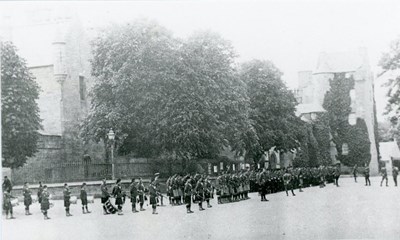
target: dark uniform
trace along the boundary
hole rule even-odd
[[[203,183],[202,178],[200,178],[197,183],[195,188],[196,196],[196,201],[198,202],[199,208],[200,211],[205,210],[202,206],[202,203],[204,199],[204,187]]]
[[[141,179],[140,180],[138,186],[138,192],[140,207],[140,211],[145,211],[144,207],[143,209],[144,201],[145,188],[144,186]]]
[[[288,197],[288,189],[290,189],[292,193],[293,196],[295,196],[293,189],[292,176],[292,175],[288,170],[283,176],[282,178],[284,183],[284,187],[287,195]]]
[[[25,183],[23,189],[24,202],[25,208],[25,215],[33,215],[29,212],[29,208],[32,203],[32,199],[31,192],[27,183]]]
[[[137,213],[135,212],[139,212],[136,210],[136,206],[137,198],[138,194],[137,183],[136,184],[134,178],[131,183],[129,188],[130,190],[130,196],[132,207],[132,212]]]
[[[394,182],[396,187],[397,187],[397,179],[398,173],[399,171],[397,167],[393,167],[392,173]]]
[[[192,193],[193,195],[192,190],[191,179],[189,178],[186,182],[184,189],[184,198],[187,210],[187,213],[193,213],[193,211],[191,211],[191,205]]]
[[[47,215],[47,212],[50,207],[50,201],[49,203],[50,198],[50,194],[48,193],[47,188],[45,185],[41,193],[41,210],[44,216],[44,218],[45,220],[50,219]]]
[[[81,187],[80,196],[81,201],[82,205],[82,210],[83,214],[88,213],[92,213],[88,210],[88,206],[87,193],[85,188],[86,184],[84,182]],[[85,209],[86,207],[86,211],[85,213]]]
[[[335,168],[334,177],[335,180],[335,184],[338,188],[339,186],[338,181],[340,177],[341,173],[340,169],[340,165],[338,164]]]
[[[106,183],[106,180],[103,180],[103,182],[100,188],[101,188],[101,202],[103,205],[103,210],[104,214],[109,214],[109,211],[107,209],[106,204],[108,201],[110,197]]]
[[[37,194],[39,205],[41,203],[42,199],[42,197],[43,187],[41,182],[39,182],[39,185]]]
[[[381,174],[382,178],[380,186],[382,186],[383,181],[386,180],[386,186],[388,186],[388,182],[387,171],[385,167],[384,166],[381,170]]]
[[[206,179],[204,185],[204,196],[207,203],[207,207],[210,208],[212,207],[210,203],[210,199],[213,191],[213,187],[211,183],[208,179]]]
[[[355,182],[357,182],[357,179],[358,167],[356,164],[353,169],[353,174]]]
[[[3,210],[5,211],[6,215],[6,219],[14,219],[13,214],[13,207],[11,201],[12,198],[14,198],[11,194],[11,190],[7,189],[6,188],[3,194]],[[10,218],[9,218],[8,214],[9,215],[10,213]]]
[[[150,203],[152,207],[153,212],[151,213],[154,214],[159,214],[156,212],[157,202],[157,198],[159,194],[157,187],[157,185],[156,181],[153,181],[149,186]]]
[[[123,193],[122,188],[120,184],[120,178],[119,180],[118,178],[117,183],[114,187],[112,191],[113,196],[115,197],[115,205],[117,206],[118,210],[118,215],[123,215],[122,210],[122,206],[124,202],[123,201]]]
[[[71,193],[69,188],[67,184],[65,184],[64,187],[63,196],[64,194],[64,206],[66,211],[66,215],[67,217],[72,216],[70,213],[70,201]]]
[[[369,186],[367,185],[371,186],[370,177],[370,170],[368,166],[366,166],[364,170],[365,182],[365,186]]]

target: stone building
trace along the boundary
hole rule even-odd
[[[352,103],[351,104],[352,111],[349,117],[349,123],[353,125],[356,124],[356,119],[360,118],[365,120],[369,135],[371,156],[370,163],[371,174],[378,174],[378,159],[376,145],[374,128],[376,123],[374,109],[374,77],[369,64],[367,50],[362,47],[356,51],[348,52],[326,53],[324,52],[320,54],[315,71],[303,71],[298,73],[298,88],[296,92],[299,103],[297,110],[297,114],[305,121],[311,121],[317,117],[318,113],[325,111],[322,106],[325,94],[330,89],[329,80],[332,79],[335,73],[344,73],[348,76],[353,76],[355,83],[354,89],[351,90],[350,95]],[[334,144],[331,149],[332,161],[335,161],[336,150]]]
[[[78,139],[79,125],[87,114],[89,103],[87,93],[92,83],[90,76],[90,50],[89,41],[86,36],[87,30],[83,27],[78,18],[64,11],[58,12],[54,9],[43,8],[17,16],[12,17],[6,14],[0,17],[1,21],[0,30],[2,41],[11,41],[17,48],[19,55],[26,60],[27,66],[35,78],[41,89],[38,101],[43,128],[40,132],[40,137],[36,156],[28,160],[25,166],[12,172],[12,177],[18,184],[28,179],[32,182],[43,181],[55,181],[63,179],[68,175],[75,175],[78,179],[83,170],[67,169],[64,164],[75,164],[82,163],[84,153],[89,153],[95,158],[101,159],[104,152],[95,145],[85,146]]]

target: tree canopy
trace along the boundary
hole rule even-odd
[[[198,32],[186,39],[176,39],[164,28],[153,22],[140,21],[132,24],[107,29],[93,43],[92,73],[96,80],[91,93],[92,99],[92,108],[82,128],[82,136],[88,140],[106,140],[106,134],[111,127],[115,129],[120,155],[133,152],[141,156],[156,156],[162,153],[171,154],[185,159],[198,158],[211,158],[217,156],[223,148],[228,147],[237,152],[242,152],[248,142],[257,137],[248,119],[248,100],[244,85],[234,67],[235,53],[230,43],[216,34],[208,32]]]
[[[9,42],[0,42],[1,50],[1,88],[2,94],[1,98],[2,106],[2,163],[3,167],[8,167],[15,168],[23,166],[28,157],[33,157],[37,150],[37,143],[39,136],[38,130],[41,130],[41,120],[39,116],[39,109],[36,101],[39,97],[39,93],[40,89],[34,78],[26,66],[25,60],[18,56],[16,48]]]

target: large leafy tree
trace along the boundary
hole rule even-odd
[[[237,76],[234,66],[235,55],[231,44],[215,34],[207,32],[198,33],[185,40],[177,40],[164,28],[153,22],[141,21],[123,26],[116,26],[103,32],[93,43],[92,73],[97,80],[92,91],[92,108],[88,117],[82,127],[82,134],[87,140],[91,139],[96,141],[105,140],[108,130],[113,127],[118,137],[119,154],[124,154],[132,152],[144,157],[164,155],[176,157],[185,160],[197,158],[209,158],[217,156],[222,148],[229,146],[237,152],[242,151],[244,144],[241,136],[255,139],[254,131],[248,120],[248,101],[245,90],[245,86]]]
[[[39,116],[39,109],[36,100],[38,99],[40,90],[32,75],[29,71],[24,60],[18,56],[16,48],[9,42],[0,43],[1,47],[1,87],[2,95],[1,97],[2,107],[2,165],[6,167],[16,168],[24,165],[28,157],[33,157],[37,149],[37,143],[39,136],[38,130],[41,130],[41,120]]]
[[[288,90],[281,78],[282,74],[270,61],[253,60],[242,64],[240,74],[241,78],[247,85],[247,91],[250,101],[250,118],[258,136],[258,154],[255,154],[255,157],[260,157],[264,151],[266,151],[275,146],[277,150],[287,150],[295,148],[299,146],[299,140],[301,135],[303,123],[295,115],[296,100],[292,92]]]

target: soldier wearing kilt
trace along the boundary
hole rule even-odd
[[[110,194],[109,194],[106,182],[106,179],[104,178],[100,187],[101,189],[101,202],[103,205],[103,214],[110,214],[108,210],[107,209],[106,204],[108,201],[110,197]]]
[[[380,186],[382,186],[383,181],[386,180],[386,186],[388,186],[388,182],[387,171],[385,167],[382,167],[381,170],[381,174],[382,178]]]
[[[13,207],[11,201],[12,198],[14,198],[11,194],[11,189],[7,188],[8,189],[4,189],[3,198],[3,210],[5,211],[6,215],[6,219],[15,219],[15,217],[13,215]],[[10,213],[10,218],[9,216]]]
[[[192,180],[189,176],[186,181],[184,190],[186,209],[187,207],[187,213],[193,213],[193,211],[191,209],[192,194],[193,194],[192,190],[193,188],[191,182]]]
[[[145,195],[145,189],[144,185],[142,181],[142,178],[139,178],[138,191],[139,201],[140,207],[140,211],[145,211],[144,207],[143,209],[144,201],[144,197],[145,199],[144,193]]]
[[[222,203],[221,199],[222,195],[222,177],[223,176],[219,175],[216,180],[216,189],[217,193],[216,191],[217,197],[217,203],[220,204]]]
[[[335,168],[334,177],[334,182],[337,187],[339,187],[338,181],[340,177],[341,172],[340,168],[340,164],[337,164]]]
[[[266,199],[267,189],[267,173],[265,167],[260,175],[260,179],[261,195],[261,201],[268,201],[270,200]]]
[[[32,215],[29,210],[30,205],[32,204],[32,200],[31,191],[27,182],[24,183],[23,192],[24,199],[25,211],[25,215]]]
[[[208,177],[205,177],[204,186],[205,184],[204,189],[205,189],[204,194],[205,199],[207,203],[207,207],[210,208],[212,207],[210,203],[211,196],[213,189],[213,187],[210,180],[209,181]]]
[[[136,209],[136,205],[138,193],[137,184],[135,182],[135,178],[132,178],[131,183],[129,188],[130,190],[130,196],[132,207],[132,212],[134,213],[139,212]]]
[[[73,215],[71,214],[70,213],[70,201],[71,193],[69,187],[67,183],[65,183],[64,186],[63,194],[64,196],[64,205],[66,213],[67,218],[68,217]]]
[[[201,211],[205,210],[202,206],[202,205],[204,198],[204,186],[202,177],[200,175],[200,177],[197,183],[195,188],[196,196],[196,200],[198,203],[199,207],[199,211]]]
[[[44,184],[41,194],[41,203],[40,203],[42,214],[43,212],[44,218],[45,220],[50,219],[47,214],[50,207],[50,201],[49,203],[50,197],[50,195],[47,190],[47,186],[45,185]]]
[[[285,173],[282,178],[283,180],[285,191],[287,196],[289,195],[288,193],[288,189],[290,189],[292,193],[293,196],[295,196],[293,188],[293,181],[292,183],[293,178],[291,173],[289,169],[286,169]]]
[[[369,186],[367,185],[371,186],[371,183],[369,177],[370,179],[370,170],[368,166],[369,165],[366,165],[364,171],[365,182],[365,186]]]
[[[43,187],[41,182],[39,182],[39,185],[37,194],[39,205],[41,203],[42,197]]]
[[[156,212],[157,202],[157,198],[160,194],[157,188],[157,184],[158,176],[156,176],[154,180],[152,180],[149,186],[150,203],[152,207],[152,214],[158,214],[157,210]]]
[[[80,197],[82,205],[82,210],[83,214],[90,213],[91,213],[88,209],[88,204],[86,188],[86,183],[83,183],[81,187],[80,193]],[[85,211],[86,208],[86,213]]]
[[[112,192],[112,193],[115,198],[115,205],[117,206],[118,210],[118,215],[123,215],[122,210],[122,206],[124,202],[123,199],[123,193],[121,185],[121,179],[117,179],[116,184],[113,189]]]

